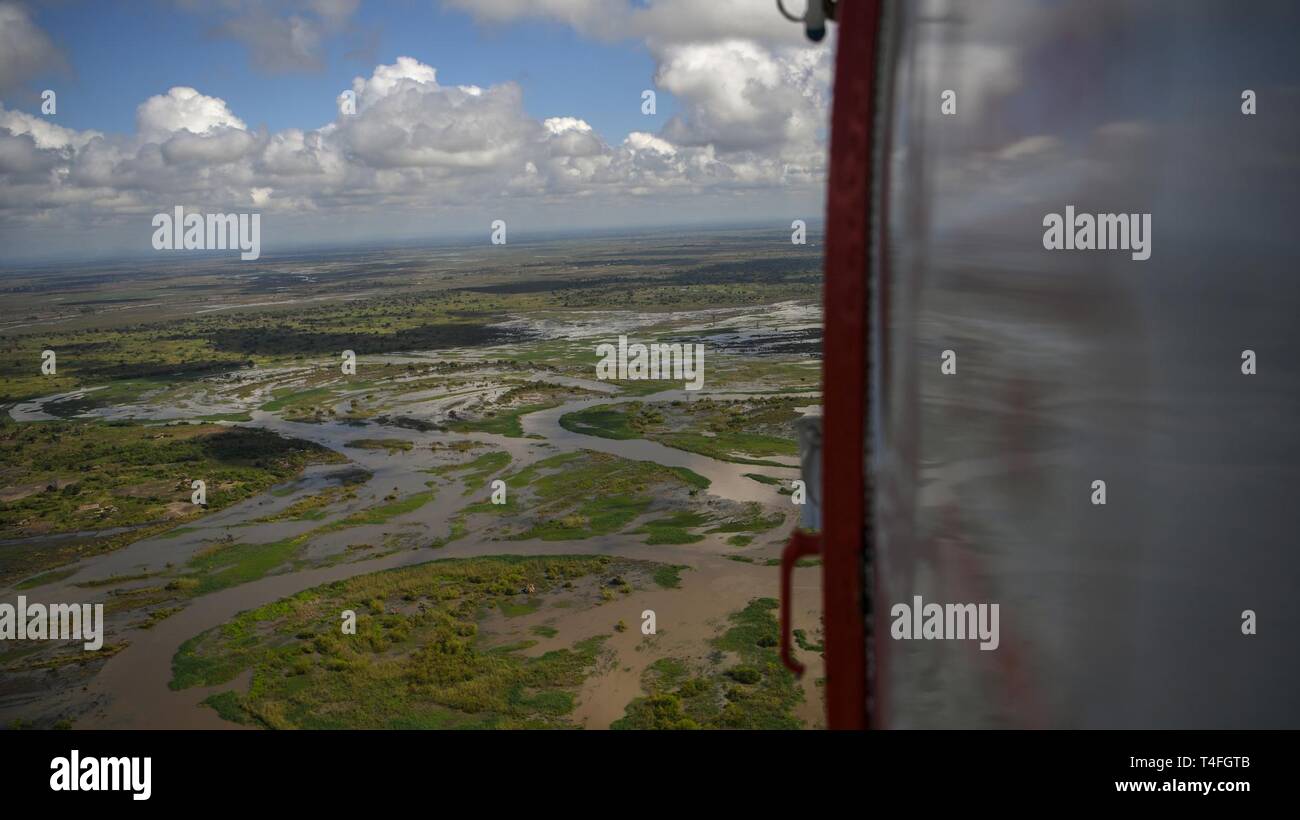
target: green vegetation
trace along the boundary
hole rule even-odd
[[[681,544],[694,543],[704,539],[703,535],[690,532],[691,528],[701,527],[711,520],[709,516],[692,512],[679,512],[664,518],[656,519],[647,522],[634,532],[638,534],[649,534],[646,544]]]
[[[468,250],[450,266],[439,253],[376,252],[302,260],[302,271],[248,271],[200,259],[133,272],[86,267],[10,272],[0,360],[0,585],[47,589],[74,576],[73,563],[144,539],[169,538],[175,561],[147,577],[126,560],[115,577],[93,582],[121,626],[150,630],[190,598],[281,573],[461,541],[466,552],[513,539],[563,540],[611,536],[609,544],[691,544],[715,532],[737,547],[782,524],[784,515],[701,499],[709,480],[687,469],[577,451],[512,467],[510,454],[478,441],[413,445],[416,435],[447,429],[524,437],[530,414],[591,393],[562,383],[592,377],[596,361],[590,341],[551,333],[556,326],[616,307],[637,317],[637,341],[712,341],[690,310],[751,308],[758,329],[767,305],[816,302],[820,279],[818,253],[755,241],[753,232],[724,232],[690,241],[584,242],[560,254],[526,249]],[[537,592],[483,589],[480,580],[445,580],[461,597],[430,599],[383,593],[348,601],[362,613],[360,634],[330,653],[314,645],[338,639],[338,600],[289,627],[288,620],[259,622],[236,639],[210,632],[189,660],[219,666],[229,650],[249,653],[253,684],[206,700],[224,718],[265,726],[565,726],[576,689],[600,656],[599,639],[534,623],[548,615],[619,599],[635,589],[681,587],[686,566],[654,566],[617,583],[583,577],[538,584]],[[794,450],[793,421],[817,386],[816,330],[809,328],[754,356],[733,338],[710,348],[708,388],[746,395],[744,400],[647,401],[645,397],[681,381],[620,381],[599,405],[559,420],[570,431],[613,439],[645,439],[735,462],[788,464]],[[308,463],[348,460],[330,451],[265,431],[264,412],[291,423],[327,424],[308,433],[366,463],[385,451],[417,470],[462,456],[467,463],[433,467],[429,492],[356,502],[356,488],[296,479]],[[678,691],[708,677],[713,709],[772,684],[761,662],[734,657],[714,670],[656,662],[657,696],[675,697],[685,717],[712,726],[703,702]],[[43,677],[74,655],[41,650],[4,668],[42,677],[15,682],[14,692],[50,685],[66,706],[82,673]],[[476,503],[497,475],[511,486],[508,504],[470,503],[447,520],[422,507],[457,482]],[[209,511],[268,494],[212,522],[190,500],[192,478],[205,479]],[[72,394],[40,405],[55,421],[12,421],[29,410],[11,404],[57,393]],[[636,621],[611,610],[592,631],[636,630]],[[468,656],[419,662],[416,655],[463,644]],[[356,375],[340,373],[338,353],[347,348],[361,355]],[[58,351],[58,376],[39,374],[44,349]],[[539,639],[563,654],[530,658]],[[464,623],[509,635],[458,634]],[[367,524],[354,538],[319,536]],[[313,522],[298,525],[239,529],[273,522]],[[514,452],[555,453],[541,443]],[[781,483],[752,472],[751,481]]]
[[[15,585],[16,590],[21,591],[35,588],[47,585],[67,578],[75,574],[78,570],[74,568],[70,569],[45,572],[24,580]]]
[[[256,580],[293,563],[313,536],[357,526],[385,523],[394,518],[413,512],[432,500],[436,494],[430,490],[360,511],[340,520],[290,538],[259,544],[236,542],[219,543],[196,552],[188,564],[189,574],[175,579],[167,585],[168,589],[186,595],[197,596]]]
[[[821,562],[819,558],[802,558],[795,561],[794,568],[806,568],[819,566]],[[769,558],[764,563],[765,566],[780,566],[781,562],[781,558]]]
[[[770,515],[764,515],[762,506],[755,502],[747,502],[745,506],[745,513],[744,517],[729,521],[709,530],[709,534],[718,533],[737,533],[741,532],[754,533],[763,532],[780,526],[785,520],[785,513],[775,512]]]
[[[538,538],[548,541],[577,540],[618,532],[649,507],[651,500],[647,498],[638,498],[626,495],[596,497],[580,504],[575,511],[560,518],[542,521],[526,530],[511,537],[516,540]]]
[[[334,453],[310,442],[288,439],[261,429],[207,425],[145,426],[126,423],[78,422],[49,422],[38,424],[0,426],[0,500],[0,540],[18,539],[25,536],[71,534],[69,538],[45,544],[38,551],[20,543],[0,547],[0,583],[120,547],[144,537],[158,534],[202,514],[203,509],[191,502],[191,480],[205,480],[207,510],[222,509],[298,474],[308,464],[342,460]]]
[[[222,544],[199,551],[189,562],[188,566],[198,577],[181,578],[176,581],[198,581],[195,586],[179,585],[176,590],[194,595],[201,595],[260,579],[274,570],[285,565],[298,554],[307,541],[308,535],[303,535],[264,544],[252,544],[240,543]]]
[[[653,576],[654,582],[661,587],[666,588],[679,588],[681,582],[680,571],[689,568],[683,565],[664,565],[656,569]]]
[[[412,494],[385,504],[377,505],[353,514],[341,520],[320,528],[317,532],[330,532],[355,526],[383,524],[395,518],[415,511],[433,500],[436,494],[432,489]]]
[[[642,437],[641,433],[631,425],[631,415],[620,410],[614,405],[598,405],[593,407],[563,415],[559,421],[561,427],[572,432],[612,439],[624,440]]]
[[[511,491],[508,505],[478,505],[465,511],[510,515],[522,520],[524,525],[505,536],[513,540],[537,538],[553,541],[581,539],[618,532],[647,510],[656,499],[666,497],[675,487],[691,492],[705,479],[689,471],[664,467],[652,462],[634,461],[607,454],[584,450],[543,459],[504,478]],[[522,492],[530,498],[525,505],[518,500]],[[662,528],[660,532],[671,532],[671,528]]]
[[[791,632],[797,644],[802,650],[819,653],[824,652],[824,645],[820,643],[814,644],[810,641],[805,630],[801,629],[795,629]]]
[[[695,491],[707,489],[711,484],[710,480],[689,469],[684,467],[669,466],[664,468],[689,486]]]
[[[509,600],[504,598],[499,601],[499,606],[503,614],[508,618],[518,617],[530,614],[538,609],[542,602],[540,599],[532,598],[519,601]]]
[[[117,575],[99,579],[90,579],[73,585],[80,588],[94,588],[116,586],[134,581],[147,579],[154,576],[150,573],[135,573],[137,574]]]
[[[324,519],[328,513],[327,508],[342,502],[356,497],[355,491],[346,487],[334,486],[325,489],[318,493],[307,496],[295,502],[280,513],[260,518],[258,522],[293,521],[316,521]]]
[[[319,388],[301,389],[287,388],[274,391],[274,399],[262,405],[259,409],[266,412],[279,412],[288,409],[302,408],[333,397],[333,391],[326,388]]]
[[[407,452],[413,449],[414,445],[410,440],[388,438],[379,438],[375,439],[357,439],[347,442],[346,446],[350,448],[378,450],[384,450],[391,454],[395,452]]]
[[[448,424],[447,429],[460,433],[478,432],[501,435],[509,437],[524,437],[520,417],[529,413],[547,409],[558,405],[558,403],[528,405],[512,408],[492,411],[482,419],[456,421]]]
[[[564,415],[560,420],[561,427],[574,432],[613,439],[645,438],[679,449],[726,461],[764,466],[784,466],[778,462],[764,460],[762,456],[796,456],[798,451],[792,423],[800,416],[793,408],[807,403],[807,399],[777,397],[730,401],[721,401],[706,398],[687,402],[679,401],[653,403],[631,402],[598,405]],[[749,477],[765,483],[781,483],[777,480],[750,472]]]
[[[458,473],[465,473],[462,479],[465,488],[464,494],[468,495],[482,488],[490,477],[509,465],[511,461],[510,454],[504,451],[492,451],[481,455],[466,463],[439,466],[425,471],[438,475],[450,475]]]
[[[539,382],[533,382],[517,386],[507,391],[479,418],[454,421],[447,424],[447,428],[456,432],[479,432],[496,434],[511,437],[524,437],[520,418],[527,414],[559,406],[563,401],[588,395],[590,391]]]
[[[565,726],[574,705],[574,693],[596,664],[602,640],[598,635],[532,659],[516,654],[523,644],[484,650],[477,620],[484,605],[505,600],[531,583],[542,597],[559,593],[565,585],[619,566],[606,557],[564,556],[533,558],[505,556],[436,562],[361,576],[321,587],[242,613],[229,623],[188,640],[173,659],[173,689],[228,683],[246,668],[254,671],[248,692],[222,692],[206,701],[226,720],[274,728],[509,728]],[[356,635],[341,634],[339,612],[350,609],[357,613]]]
[[[156,624],[181,611],[182,607],[177,606],[175,607],[163,607],[149,612],[144,621],[138,623],[134,625],[137,628],[147,630],[153,628]]]
[[[661,659],[647,668],[641,683],[647,694],[628,705],[624,716],[610,726],[616,729],[685,729],[708,728],[748,729],[797,729],[803,724],[792,712],[804,697],[792,674],[781,665],[776,648],[779,634],[774,612],[778,607],[776,600],[761,597],[728,618],[730,627],[712,643],[715,648],[738,661],[727,669],[715,666],[692,671],[681,659]]]

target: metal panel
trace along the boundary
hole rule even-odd
[[[1293,223],[1300,211],[1300,15],[1294,2],[930,1],[891,4],[885,246],[875,279],[878,366],[873,373],[871,474],[874,485],[876,689],[879,722],[893,727],[1300,727],[1300,568],[1296,532],[1300,478],[1299,233]],[[984,652],[974,640],[893,639],[894,605],[922,602],[999,604],[999,646]],[[1043,219],[1069,206],[1078,214],[1151,214],[1149,250],[1048,250]],[[827,296],[827,517],[835,517],[833,395],[836,306]],[[1256,612],[1258,635],[1243,635],[1243,610]],[[1242,373],[1244,349],[1257,355],[1257,374]],[[1257,114],[1242,113],[1245,89],[1256,92]],[[942,113],[943,91],[955,90],[956,114]],[[941,373],[942,351],[955,353],[956,373]],[[1106,504],[1093,504],[1097,480],[1106,482]],[[829,241],[838,224],[833,177]],[[828,240],[828,295],[837,250]],[[843,40],[837,96],[845,85]],[[832,149],[844,146],[838,117]]]

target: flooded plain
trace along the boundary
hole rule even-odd
[[[312,534],[303,562],[286,571],[192,598],[179,611],[143,629],[122,614],[108,616],[114,641],[126,643],[81,688],[46,690],[11,699],[0,708],[0,719],[25,714],[38,700],[44,710],[77,714],[76,727],[119,728],[202,728],[233,727],[200,702],[215,691],[248,685],[246,676],[214,689],[170,690],[173,658],[183,642],[246,611],[316,586],[363,574],[441,559],[495,555],[600,554],[687,566],[679,589],[639,589],[609,606],[563,613],[558,619],[566,634],[608,633],[616,620],[638,625],[643,609],[657,612],[660,634],[647,639],[635,628],[607,639],[613,655],[582,687],[573,720],[592,729],[607,727],[641,691],[641,675],[654,659],[671,655],[703,661],[728,616],[756,597],[776,597],[777,568],[764,563],[777,555],[795,520],[788,495],[744,475],[759,473],[783,483],[798,476],[797,459],[787,467],[759,467],[723,461],[642,439],[607,439],[566,430],[558,422],[563,415],[617,399],[607,383],[546,373],[528,373],[527,378],[598,394],[520,415],[523,436],[411,429],[410,420],[444,421],[449,408],[445,389],[396,394],[391,408],[406,424],[377,420],[289,421],[278,412],[256,409],[281,385],[294,383],[303,370],[289,368],[260,373],[262,388],[208,393],[212,408],[185,407],[185,411],[247,411],[249,421],[238,422],[318,444],[346,457],[350,463],[310,466],[298,478],[167,532],[76,564],[71,574],[27,594],[50,600],[110,600],[108,589],[138,589],[214,545],[235,541],[263,544]],[[711,482],[705,493],[718,499],[785,513],[785,524],[763,535],[745,553],[748,563],[731,559],[738,551],[717,534],[687,545],[647,545],[634,535],[614,534],[563,542],[528,540],[495,543],[472,532],[437,549],[421,545],[450,535],[455,515],[471,501],[458,478],[431,479],[431,470],[449,464],[445,447],[459,443],[507,452],[514,472],[555,454],[585,450],[691,470]],[[333,522],[389,499],[432,490],[430,502],[381,523],[360,524],[332,531],[313,520],[277,520],[289,507],[343,481],[347,475],[365,477],[327,511]],[[819,634],[820,566],[796,571],[796,627]],[[800,652],[809,668],[800,716],[811,726],[820,720],[819,654]],[[129,408],[109,408],[99,415],[169,420],[181,411],[140,401]],[[46,418],[45,404],[69,398],[61,394],[14,407],[15,418]],[[704,396],[674,389],[639,397],[639,401],[689,401]],[[413,445],[405,450],[357,448],[357,439],[402,440]],[[356,543],[401,545],[372,558],[348,553]],[[525,618],[511,627],[521,629],[533,625]],[[531,651],[546,651],[543,641]]]

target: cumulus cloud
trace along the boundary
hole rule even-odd
[[[224,100],[181,85],[139,103],[134,135],[112,135],[64,128],[29,114],[0,107],[0,230],[11,235],[32,223],[110,224],[181,206],[201,210],[305,214],[337,224],[431,212],[479,212],[531,206],[536,214],[558,214],[555,204],[602,215],[647,202],[640,213],[679,214],[704,202],[772,202],[771,192],[802,193],[808,202],[819,202],[824,172],[831,49],[799,44],[797,25],[741,22],[741,36],[708,41],[743,0],[695,8],[674,0],[655,0],[645,6],[589,0],[498,0],[474,5],[477,18],[498,24],[530,15],[562,22],[594,37],[641,37],[657,64],[654,82],[678,100],[679,112],[656,133],[637,131],[611,143],[575,112],[558,111],[540,120],[527,112],[517,83],[443,85],[434,66],[405,55],[355,78],[340,98],[336,118],[316,127],[253,131]],[[321,41],[317,35],[352,18],[355,0],[227,0],[224,34],[245,39],[257,61],[256,36],[285,63],[263,60],[266,70],[297,70],[318,59]],[[296,14],[311,25],[296,35],[282,26],[244,36],[243,22],[274,13],[281,22]],[[699,25],[693,28],[682,21],[689,11]]]
[[[176,206],[223,211],[249,208],[350,220],[356,216],[515,207],[534,202],[540,213],[557,213],[554,204],[583,205],[603,215],[637,201],[668,214],[719,196],[730,202],[771,202],[770,192],[801,192],[816,203],[824,178],[832,47],[805,44],[800,27],[787,22],[764,0],[448,0],[487,26],[527,19],[552,21],[602,41],[638,41],[655,60],[654,86],[673,95],[678,110],[657,132],[639,131],[609,141],[575,111],[554,111],[538,119],[525,110],[522,88],[515,83],[444,85],[434,66],[404,55],[358,76],[338,99],[338,113],[330,123],[269,132],[253,129],[223,100],[191,87],[177,86],[139,103],[134,134],[114,135],[65,128],[38,116],[0,106],[0,228],[11,235],[25,224],[62,220],[103,225]],[[320,69],[327,42],[354,29],[358,0],[172,0],[178,6],[208,18],[212,34],[244,43],[255,67],[269,74]],[[29,49],[20,60],[0,50],[0,69],[15,76],[58,58],[48,41],[20,6],[0,0],[0,41],[20,30]]]
[[[698,145],[712,144],[720,150],[748,149],[814,140],[825,123],[826,96],[823,70],[828,63],[825,50],[788,49],[774,52],[753,42],[733,39],[715,43],[696,43],[666,48],[655,81],[684,102],[685,112],[669,122],[664,135],[675,142]]]
[[[568,25],[583,34],[604,39],[643,39],[655,45],[716,40],[731,37],[741,37],[768,43],[798,45],[804,42],[802,28],[785,20],[767,0],[584,0],[444,0],[444,5],[465,11],[482,23],[501,24],[522,20],[547,20]]]
[[[66,68],[66,60],[47,34],[36,25],[25,7],[15,2],[0,2],[0,93],[8,93],[23,86],[28,80],[43,71]]]
[[[183,131],[166,140],[161,146],[163,157],[169,164],[190,163],[205,165],[219,165],[235,161],[250,153],[257,143],[257,139],[246,131],[237,128],[223,127],[202,135]]]
[[[96,131],[78,131],[57,125],[46,118],[19,111],[6,110],[0,104],[0,128],[9,131],[11,135],[30,135],[35,148],[45,150],[70,148],[75,149],[83,148],[90,140],[103,135]]]
[[[640,39],[656,62],[654,82],[680,102],[680,110],[657,135],[633,134],[611,155],[610,170],[622,170],[641,182],[637,190],[675,186],[682,183],[722,185],[817,185],[824,177],[834,39],[817,47],[806,43],[801,27],[786,21],[767,0],[559,0],[448,0],[447,5],[463,10],[485,24],[502,24],[523,19],[544,19],[568,25],[583,34],[609,40]],[[571,140],[575,152],[579,141]]]
[[[151,97],[137,107],[137,125],[141,136],[147,139],[167,135],[184,130],[194,134],[207,134],[218,128],[246,129],[246,125],[230,111],[224,100],[204,95],[189,87],[173,87],[165,94]]]

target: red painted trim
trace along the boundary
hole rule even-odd
[[[796,529],[782,552],[780,570],[781,597],[780,624],[780,656],[783,663],[797,678],[801,678],[805,670],[805,666],[793,657],[791,642],[791,618],[793,607],[793,599],[791,585],[793,571],[798,560],[803,557],[819,555],[821,551],[821,536]]]
[[[823,360],[823,582],[827,718],[830,729],[862,729],[867,727],[867,656],[863,584],[866,535],[870,528],[865,454],[868,386],[869,302],[868,272],[876,77],[876,48],[881,12],[879,0],[855,0],[839,4],[839,26],[833,107],[826,237]]]

